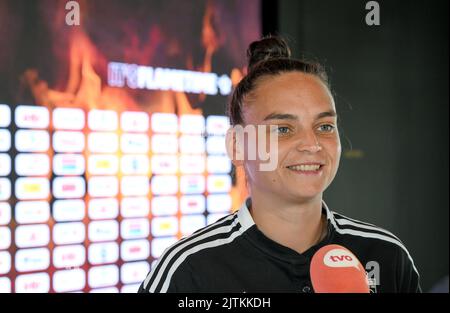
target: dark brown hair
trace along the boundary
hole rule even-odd
[[[289,46],[283,38],[276,36],[270,36],[251,43],[247,51],[248,65],[248,73],[238,84],[234,90],[230,101],[227,110],[231,125],[243,124],[242,110],[244,97],[250,93],[255,88],[258,81],[263,77],[281,74],[287,72],[297,71],[317,76],[329,89],[328,77],[322,65],[316,62],[291,58],[291,52]]]

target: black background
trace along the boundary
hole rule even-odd
[[[278,1],[263,1],[263,34],[276,33],[287,37],[294,55],[316,59],[325,64],[329,74],[339,116],[341,140],[343,152],[339,171],[333,183],[325,193],[324,199],[331,209],[348,216],[378,225],[391,231],[402,240],[412,256],[421,275],[421,283],[424,291],[429,291],[436,282],[448,274],[449,220],[449,170],[448,109],[449,103],[448,38],[448,1],[400,0],[377,1],[380,6],[380,26],[368,26],[365,22],[367,1],[357,0],[334,1],[330,0],[282,0]]]

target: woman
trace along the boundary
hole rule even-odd
[[[420,292],[419,275],[407,250],[398,238],[384,229],[348,218],[329,210],[322,199],[324,190],[329,186],[337,172],[341,153],[341,147],[336,122],[337,116],[334,100],[327,82],[326,74],[320,65],[290,58],[289,46],[279,37],[269,37],[253,43],[248,48],[249,72],[235,88],[228,110],[232,126],[256,127],[262,125],[273,135],[277,136],[276,168],[272,170],[261,170],[262,158],[250,159],[249,146],[238,144],[236,132],[230,131],[227,137],[227,145],[235,166],[244,168],[250,196],[238,211],[181,240],[166,250],[140,287],[140,292],[313,292],[309,270],[312,256],[322,247],[331,244],[339,244],[353,252],[367,270],[371,267],[377,269],[370,281],[371,292]],[[245,157],[241,160],[235,157],[238,149],[243,149]]]

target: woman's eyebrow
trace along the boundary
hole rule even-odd
[[[271,120],[298,120],[298,116],[296,115],[285,113],[272,113],[270,114],[264,118],[264,121]],[[320,112],[322,113],[317,114],[316,119],[317,120],[326,117],[337,117],[337,113],[333,110],[329,110],[331,111]]]
[[[329,110],[331,111],[328,111],[320,113],[316,116],[316,120],[326,117],[337,117],[337,113],[333,110]]]
[[[272,113],[270,114],[264,118],[264,121],[271,120],[298,120],[298,118],[296,115],[290,114],[274,113]]]

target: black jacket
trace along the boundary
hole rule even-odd
[[[239,210],[181,240],[164,251],[162,255],[139,288],[140,293],[182,292],[313,292],[309,273],[310,261],[315,252],[324,245],[339,244],[349,249],[360,261],[368,273],[371,292],[420,292],[419,275],[412,259],[407,250],[399,239],[391,233],[373,225],[354,220],[333,212],[323,202],[323,214],[327,215],[328,229],[326,237],[319,243],[301,254],[291,249],[281,245],[266,237],[256,226],[246,205],[250,205],[249,198]]]

